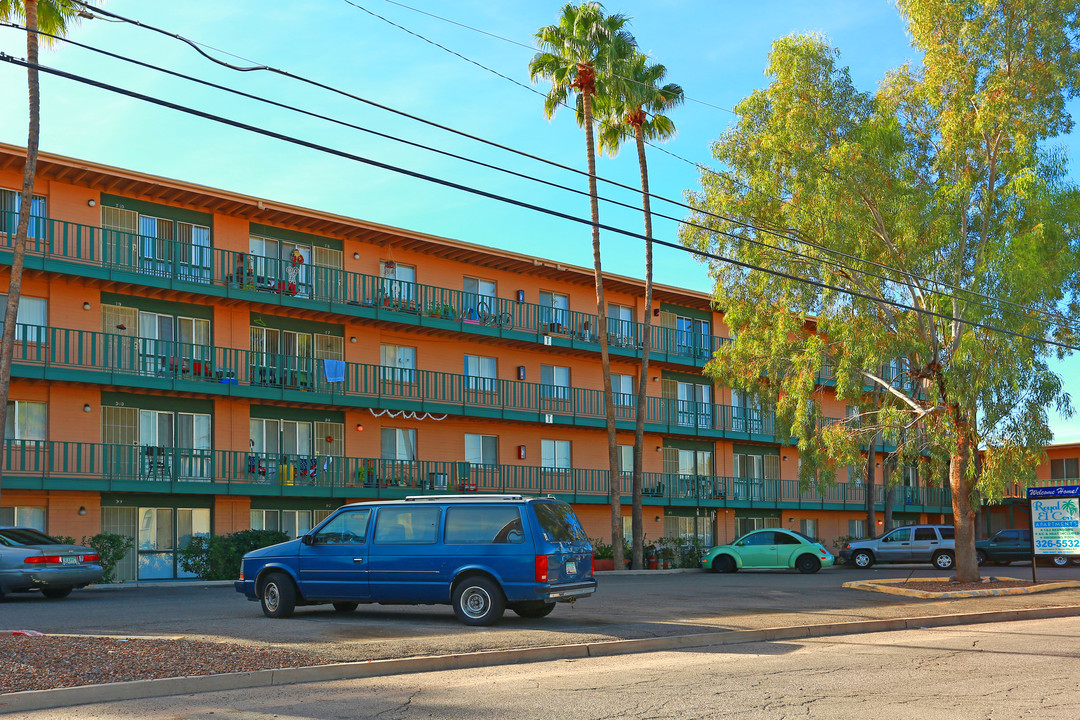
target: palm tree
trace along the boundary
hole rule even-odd
[[[0,438],[5,438],[6,411],[10,381],[26,242],[28,232],[40,134],[40,99],[39,79],[37,70],[39,41],[38,30],[54,35],[63,35],[74,22],[82,8],[69,0],[0,0],[0,20],[9,21],[24,19],[27,30],[28,89],[29,101],[29,125],[26,158],[23,181],[19,198],[19,215],[14,240],[9,287],[3,326],[6,330],[0,339]],[[42,36],[50,46],[52,39]],[[0,480],[2,476],[3,465],[0,461]]]
[[[598,109],[603,119],[598,136],[601,153],[616,155],[622,142],[632,136],[636,141],[641,179],[645,237],[646,282],[642,339],[642,355],[635,412],[635,431],[632,480],[632,562],[635,569],[644,567],[643,546],[642,491],[644,426],[649,357],[652,333],[653,262],[652,257],[652,225],[649,182],[645,148],[646,141],[661,141],[669,139],[675,134],[675,126],[664,113],[682,103],[684,99],[683,88],[673,83],[662,85],[667,69],[661,64],[650,64],[647,56],[636,52],[618,65],[612,92],[603,96]]]
[[[588,167],[595,282],[598,320],[606,316],[601,257],[593,123],[593,100],[604,93],[609,81],[609,71],[615,61],[631,52],[634,41],[629,32],[623,29],[630,19],[620,14],[606,15],[598,2],[585,2],[579,5],[569,3],[561,9],[558,24],[542,28],[534,35],[540,49],[529,64],[530,78],[535,82],[539,77],[550,80],[551,86],[544,103],[545,116],[550,119],[573,93],[575,97],[577,122],[585,129]],[[600,340],[609,462],[609,498],[611,505],[611,527],[615,566],[621,567],[624,560],[621,508],[621,488],[615,430],[615,413],[606,328],[596,328]]]

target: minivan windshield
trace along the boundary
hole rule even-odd
[[[544,538],[549,542],[560,542],[583,541],[588,539],[586,534],[569,505],[553,502],[536,502],[532,504]]]

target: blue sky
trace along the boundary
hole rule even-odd
[[[585,227],[222,126],[54,78],[43,78],[42,146],[44,150],[444,236],[590,266],[592,246]],[[383,104],[567,165],[584,168],[584,138],[568,111],[560,111],[550,123],[542,114],[542,97],[448,53],[339,0],[227,0],[168,3],[110,0],[105,8],[258,62],[319,80]],[[768,0],[758,3],[710,2],[706,0],[642,0],[606,4],[608,11],[629,14],[640,47],[668,67],[668,79],[683,85],[689,101],[672,114],[679,132],[666,148],[693,162],[710,162],[709,144],[733,121],[729,108],[767,81],[763,72],[772,40],[794,32],[821,32],[839,48],[859,88],[873,89],[886,70],[916,58],[894,4],[880,0]],[[362,155],[586,218],[587,199],[349,130],[233,97],[63,45],[42,55],[44,63]],[[216,67],[179,42],[129,25],[84,20],[70,35],[73,39],[313,110],[379,131],[435,146],[558,183],[583,188],[581,178],[268,73],[239,73]],[[426,16],[386,0],[355,0],[358,4],[526,85],[531,50]],[[527,45],[538,27],[555,21],[560,1],[407,0],[411,6]],[[0,141],[25,144],[25,75],[21,69],[0,63]],[[654,193],[675,199],[697,184],[698,173],[691,164],[652,150],[649,160]],[[657,249],[657,281],[707,291],[710,285],[703,267],[680,251]],[[606,270],[640,277],[643,251],[637,241],[610,235],[603,246]],[[639,181],[635,151],[630,146],[616,158],[599,160],[598,174],[633,186]],[[640,213],[602,208],[602,222],[640,231]],[[14,30],[0,30],[0,50],[22,58],[26,40]],[[1055,420],[1056,442],[1080,441],[1080,420]],[[1071,393],[1080,397],[1080,359],[1058,366]],[[657,220],[656,237],[676,238],[674,221]],[[639,201],[630,192],[608,189],[601,192],[631,205]],[[1062,141],[1074,159],[1080,146],[1075,136]],[[655,208],[678,218],[685,212],[669,205]]]

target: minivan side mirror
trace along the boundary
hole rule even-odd
[[[314,535],[309,533],[302,536],[301,540],[302,544],[309,545],[314,545]]]

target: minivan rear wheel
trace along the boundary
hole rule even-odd
[[[556,603],[552,602],[547,602],[546,601],[527,601],[514,604],[510,607],[519,617],[531,619],[542,618],[547,616],[554,610]]]
[[[259,596],[262,609],[265,615],[272,618],[286,618],[291,616],[294,612],[296,600],[296,589],[290,577],[283,573],[277,572],[269,575],[263,583]]]
[[[494,582],[486,577],[474,575],[463,579],[456,584],[452,602],[454,611],[459,620],[468,625],[479,626],[492,625],[500,619],[505,609],[505,600],[501,588]]]

